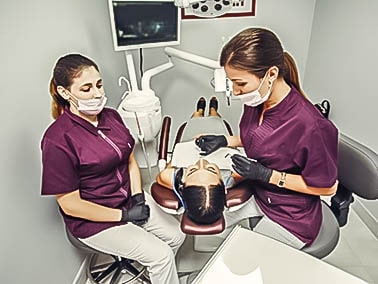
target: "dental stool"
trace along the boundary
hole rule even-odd
[[[96,261],[99,255],[104,253],[96,250],[88,246],[72,235],[66,227],[66,234],[68,239],[73,246],[89,254],[89,258],[86,265],[86,273],[87,277],[91,284],[105,283],[101,281],[103,281],[112,275],[110,282],[105,282],[111,284],[117,284],[136,283],[137,281],[140,283],[151,283],[145,273],[147,269],[135,261],[125,258],[113,255],[109,255],[113,258],[113,261],[109,263],[105,263],[97,264]]]
[[[364,199],[373,200],[378,199],[378,155],[370,149],[354,140],[340,133],[339,140],[338,165],[338,178],[339,182],[336,194],[332,197],[330,206],[322,200],[322,207],[323,219],[319,234],[313,243],[309,246],[302,248],[303,251],[318,258],[322,258],[331,253],[338,243],[340,228],[346,224],[350,205],[354,199],[352,193]],[[250,226],[252,231],[261,218],[250,218]]]

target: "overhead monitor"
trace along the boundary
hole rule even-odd
[[[173,0],[108,0],[114,49],[118,51],[143,48],[177,45],[180,43],[180,31],[181,15],[178,7],[176,7]]]

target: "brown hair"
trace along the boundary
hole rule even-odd
[[[235,69],[244,70],[260,78],[264,76],[270,67],[275,66],[279,69],[279,77],[283,77],[286,82],[295,86],[295,87],[302,95],[306,97],[300,86],[298,71],[294,60],[291,55],[284,51],[280,41],[276,35],[269,30],[261,28],[247,28],[236,35],[222,48],[220,59],[220,65],[223,66],[228,65]]]
[[[221,180],[220,183],[216,185],[209,185],[207,188],[203,186],[184,186],[182,193],[183,198],[186,208],[186,212],[189,218],[194,222],[198,224],[211,224],[215,222],[222,217],[225,204],[225,186]]]
[[[57,91],[57,86],[61,86],[69,90],[73,82],[73,79],[79,77],[84,68],[93,67],[99,72],[99,69],[95,62],[90,59],[79,54],[68,54],[58,59],[58,60],[53,70],[53,75],[50,84],[49,88],[52,99],[52,109],[51,109],[53,118],[56,119],[63,113],[66,106],[69,106],[69,102],[62,98]]]

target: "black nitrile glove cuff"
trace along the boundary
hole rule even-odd
[[[265,181],[263,182],[269,183],[269,181],[272,175],[273,171],[272,169],[267,168],[263,166],[262,167],[261,169],[260,167],[260,180]]]
[[[143,193],[138,193],[134,195],[131,198],[132,206],[140,205],[145,203],[145,198]]]
[[[122,216],[120,221],[122,222],[126,222],[130,221],[128,219],[128,210],[124,209],[122,209]]]

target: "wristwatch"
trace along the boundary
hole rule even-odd
[[[286,182],[286,174],[285,172],[281,172],[280,178],[277,184],[278,187],[284,187]]]

